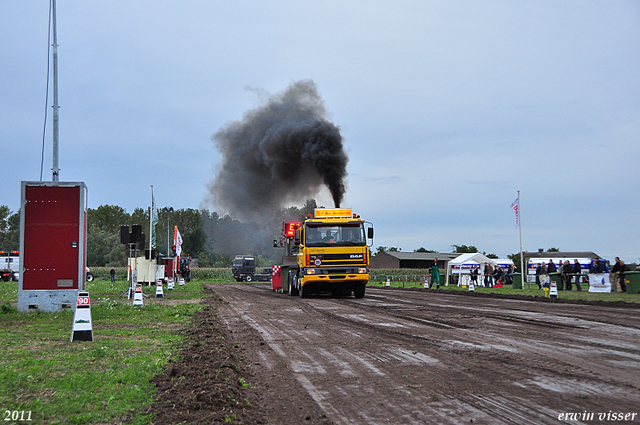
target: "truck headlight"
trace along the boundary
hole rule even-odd
[[[306,269],[306,274],[308,275],[312,275],[316,273],[316,270],[314,269]]]
[[[367,268],[359,268],[358,271],[358,273],[363,274],[369,273],[368,272]]]

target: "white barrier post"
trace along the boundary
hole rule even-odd
[[[89,292],[78,292],[78,295],[76,309],[74,315],[74,320],[72,329],[71,342],[76,341],[93,341],[92,323],[91,316]]]
[[[138,284],[135,288],[134,292],[133,305],[136,306],[143,306],[143,301],[142,286]]]
[[[163,298],[163,285],[161,280],[158,280],[156,286],[156,292],[155,294],[156,298]]]

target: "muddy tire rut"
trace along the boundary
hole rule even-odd
[[[552,303],[502,297],[466,296],[439,291],[369,288],[364,299],[318,296],[302,299],[272,292],[266,283],[206,284],[214,295],[196,320],[185,351],[192,354],[173,366],[159,379],[158,424],[219,422],[276,424],[297,423],[322,424],[555,424],[581,413],[583,420],[572,420],[566,423],[599,423],[585,414],[618,413],[636,417],[627,423],[640,423],[640,309],[617,305],[560,302]],[[222,369],[227,373],[222,382],[209,371]],[[222,368],[221,361],[235,366]]]

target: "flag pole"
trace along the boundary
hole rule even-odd
[[[173,244],[173,248],[174,252],[173,259],[174,259],[173,264],[173,268],[174,282],[175,280],[177,284],[178,283],[177,274],[177,268],[176,263],[178,258],[176,254],[177,252],[177,226],[174,227]]]
[[[149,257],[148,255],[149,261],[148,274],[149,284],[151,287],[152,281],[151,277],[152,265],[152,249],[153,227],[154,201],[153,196],[153,185],[151,185],[151,200],[149,214],[150,225],[149,236]]]
[[[519,222],[518,224],[520,240],[520,260],[522,285],[522,289],[524,289],[524,284],[526,277],[526,272],[524,268],[523,250],[522,243],[522,234],[521,217],[520,194],[520,190],[518,190],[518,210]]]
[[[59,156],[59,115],[58,92],[58,54],[56,12],[56,4],[55,0],[52,0],[51,7],[52,15],[53,37],[52,51],[53,57],[53,157],[52,180],[54,182],[59,182],[59,172],[60,171],[58,162]]]

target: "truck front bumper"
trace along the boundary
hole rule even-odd
[[[367,283],[369,279],[368,267],[361,267],[359,268],[332,269],[312,268],[303,269],[301,274],[300,285],[304,286],[308,284],[318,283],[324,285],[322,286],[338,285],[346,283]]]

